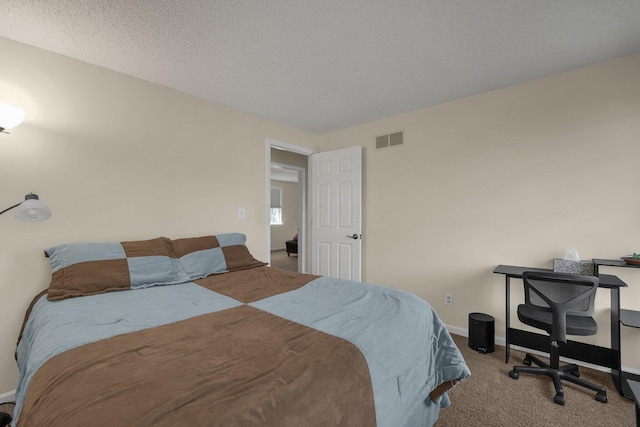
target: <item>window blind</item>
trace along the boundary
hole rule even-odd
[[[271,190],[271,208],[277,208],[281,209],[282,207],[282,188],[276,187],[272,187]]]

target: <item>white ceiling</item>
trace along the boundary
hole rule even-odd
[[[176,89],[320,135],[348,127],[583,66],[640,52],[640,0],[237,0],[2,0],[0,11],[0,36],[19,41]]]

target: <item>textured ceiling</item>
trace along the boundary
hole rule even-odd
[[[0,36],[29,44],[204,98],[320,135],[348,127],[583,66],[640,52],[640,0],[285,0],[54,0],[2,0],[0,11]]]

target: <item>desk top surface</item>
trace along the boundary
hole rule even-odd
[[[552,272],[554,270],[548,269],[517,266],[503,265],[498,265],[493,272],[497,274],[504,274],[509,277],[522,278],[522,273],[525,271]],[[608,288],[614,288],[627,287],[629,286],[615,275],[601,274],[598,276],[600,280],[599,287]]]
[[[627,264],[624,260],[620,259],[619,260],[605,259],[593,259],[594,264],[601,266],[625,267],[630,268],[640,268],[640,265],[636,264]]]

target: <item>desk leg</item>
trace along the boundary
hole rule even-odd
[[[615,358],[614,362],[615,366],[611,368],[612,378],[615,386],[620,395],[623,395],[621,369],[621,348],[620,325],[620,293],[619,288],[615,287],[610,289],[611,304],[611,347],[615,354]]]
[[[510,277],[507,275],[505,275],[505,297],[506,301],[505,303],[506,307],[505,320],[506,327],[505,332],[505,363],[509,363],[510,353],[510,331],[509,333],[510,327]]]

